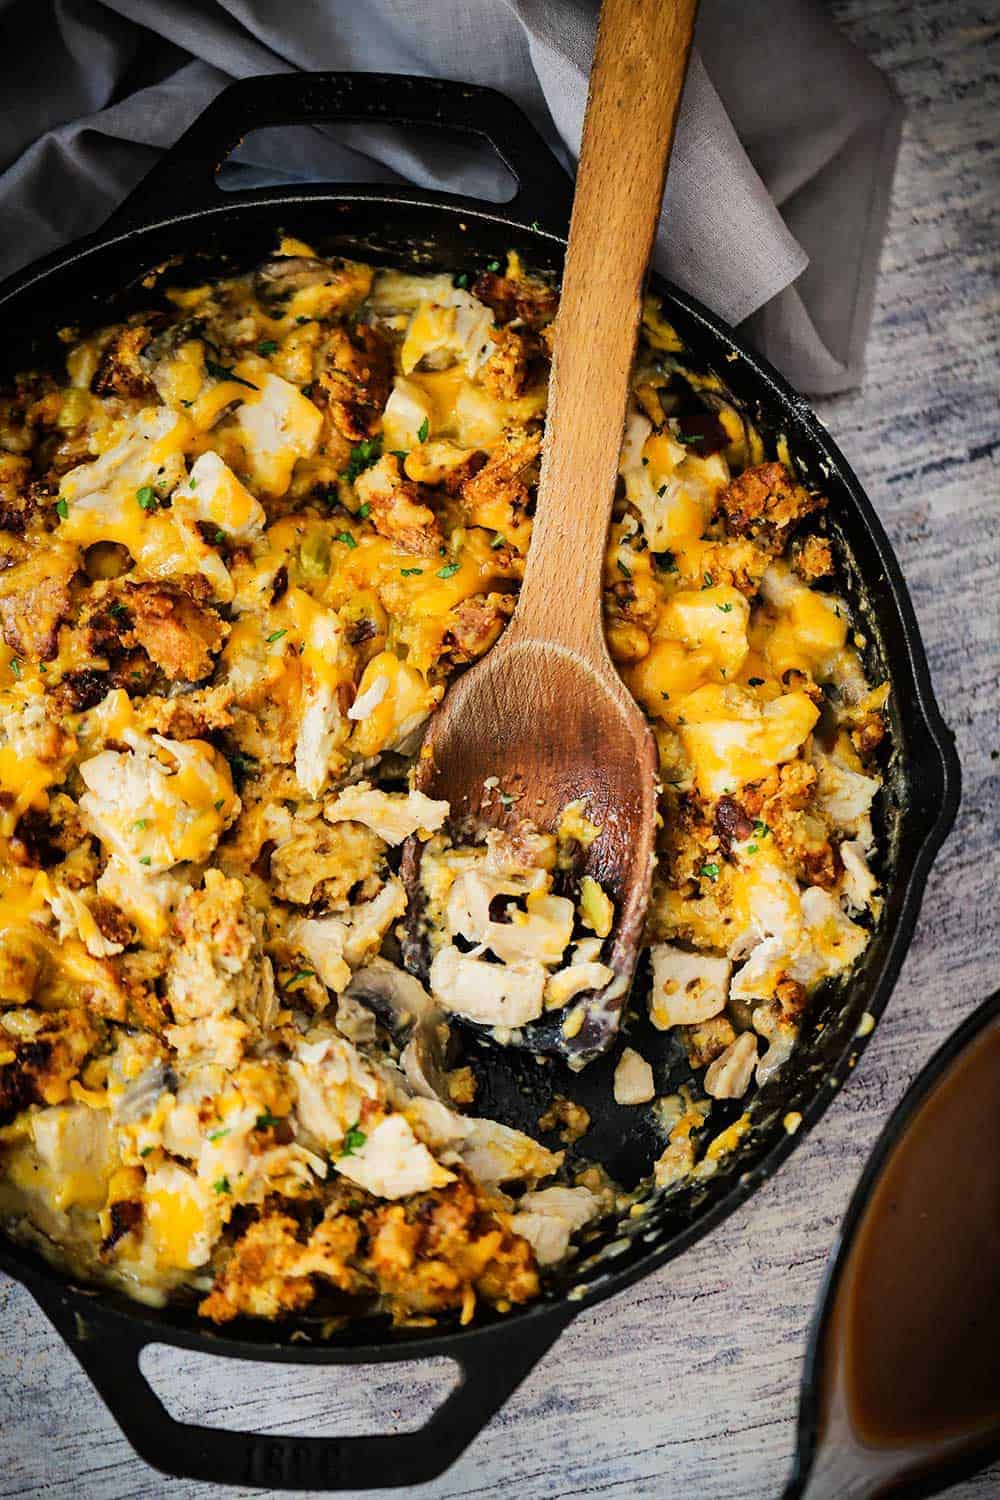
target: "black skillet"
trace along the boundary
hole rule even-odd
[[[400,1330],[372,1317],[324,1340],[317,1319],[302,1317],[277,1326],[246,1321],[216,1332],[181,1305],[152,1310],[111,1292],[76,1284],[34,1254],[0,1238],[0,1267],[26,1285],[77,1356],[137,1452],[169,1475],[293,1490],[414,1485],[446,1470],[582,1308],[619,1291],[680,1253],[748,1198],[806,1134],[848,1076],[862,1049],[861,1017],[881,1015],[911,938],[931,861],[954,820],[961,786],[958,759],[935,702],[912,606],[882,526],[847,464],[809,408],[766,363],[694,299],[654,277],[652,283],[697,368],[717,374],[763,434],[770,452],[784,433],[800,474],[830,497],[829,524],[843,558],[839,583],[867,640],[865,662],[872,681],[891,676],[892,750],[886,755],[879,821],[884,914],[851,981],[815,997],[793,1060],[755,1097],[752,1130],[713,1176],[658,1196],[645,1214],[608,1226],[534,1306],[463,1329],[445,1321],[435,1330]],[[573,189],[539,135],[508,99],[492,91],[447,81],[374,74],[290,74],[238,82],[220,95],[99,232],[21,272],[0,288],[4,375],[58,352],[53,332],[65,323],[93,326],[155,301],[157,285],[250,266],[273,250],[278,230],[290,231],[326,252],[416,268],[476,272],[512,248],[534,269],[559,273]],[[460,1364],[464,1379],[423,1429],[410,1433],[339,1438],[256,1436],[179,1423],[168,1414],[139,1371],[140,1351],[153,1341],[257,1361],[341,1365],[448,1355]],[[298,186],[223,193],[214,181],[217,168],[246,132],[269,125],[374,121],[478,136],[493,146],[518,183],[513,199],[500,206],[410,187]],[[595,1124],[583,1145],[628,1187],[641,1180],[661,1147],[643,1111],[615,1107],[609,1083],[615,1057],[604,1058],[575,1079],[519,1056],[493,1053],[482,1076],[477,1109],[530,1129],[556,1089],[584,1102]],[[670,1039],[634,1021],[629,1035],[653,1061],[659,1093],[676,1088],[687,1072]],[[791,1110],[803,1116],[798,1133],[788,1134],[782,1120]],[[712,1130],[727,1124],[735,1106],[719,1106]]]

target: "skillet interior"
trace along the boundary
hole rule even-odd
[[[885,1003],[913,925],[924,871],[952,816],[958,786],[930,693],[918,637],[895,563],[853,476],[804,403],[690,299],[653,280],[697,370],[716,374],[761,432],[770,453],[783,433],[801,477],[825,491],[841,561],[839,583],[866,635],[865,666],[870,682],[892,678],[892,734],[877,829],[880,876],[887,899],[881,923],[847,984],[830,985],[813,999],[794,1057],[752,1101],[753,1130],[711,1178],[674,1188],[649,1204],[646,1212],[605,1229],[580,1259],[566,1267],[548,1294],[549,1302],[603,1296],[682,1249],[768,1176],[794,1143],[782,1121],[793,1110],[810,1125],[848,1074],[863,1041],[855,1035],[865,1011],[877,1016]],[[473,210],[390,198],[276,194],[272,192],[228,204],[205,220],[192,215],[125,238],[98,254],[86,253],[21,291],[4,357],[7,373],[54,355],[53,330],[70,321],[85,329],[156,301],[156,283],[176,283],[246,269],[272,250],[278,229],[306,238],[324,252],[423,270],[477,270],[512,247],[536,270],[558,274],[563,245],[554,234],[505,221],[502,209]],[[629,1188],[645,1176],[663,1144],[647,1121],[614,1104],[611,1089],[614,1055],[573,1076],[558,1064],[539,1065],[512,1052],[481,1048],[480,1107],[510,1124],[531,1129],[554,1091],[584,1102],[594,1123],[582,1146]],[[294,1350],[319,1336],[316,1316],[280,1326],[234,1325],[225,1339],[205,1332],[186,1309],[175,1307],[150,1315],[160,1335],[199,1333],[214,1347],[241,1345],[240,1352]],[[654,1064],[658,1094],[672,1091],[690,1075],[679,1045],[636,1017],[628,1036]],[[353,1327],[333,1339],[342,1348],[376,1343],[413,1353],[413,1336],[372,1324]],[[716,1104],[711,1119],[712,1135],[742,1111],[742,1103]],[[418,1338],[429,1352],[447,1328]],[[2,1257],[10,1266],[30,1258],[18,1251]],[[122,1301],[102,1292],[100,1301]]]

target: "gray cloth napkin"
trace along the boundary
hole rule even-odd
[[[235,77],[298,69],[371,69],[459,78],[500,88],[525,110],[566,165],[572,166],[578,151],[598,0],[41,0],[0,0],[0,277],[100,224],[219,90]],[[684,95],[655,254],[657,268],[733,324],[746,323],[751,338],[800,389],[828,394],[858,383],[899,135],[901,106],[886,80],[838,30],[815,0],[702,0],[697,42]],[[249,136],[228,172],[236,185],[298,180],[398,181],[502,198],[503,169],[466,148],[353,126],[346,134],[304,128]]]

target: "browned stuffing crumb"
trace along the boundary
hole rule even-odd
[[[694,1070],[706,1067],[736,1039],[736,1032],[730,1021],[723,1015],[689,1026],[680,1026],[676,1029],[680,1033],[686,1049],[690,1065]]]
[[[553,321],[558,304],[556,291],[540,282],[511,278],[490,272],[484,272],[476,280],[472,288],[473,295],[490,307],[497,323],[503,325],[518,317],[531,328],[540,329]]]
[[[7,645],[24,657],[47,662],[57,655],[59,626],[72,614],[71,584],[79,568],[74,550],[46,547],[26,560],[2,571],[0,589],[0,630]]]
[[[424,503],[419,486],[401,474],[399,458],[394,454],[386,454],[359,476],[354,487],[361,502],[369,506],[372,523],[378,532],[404,551],[420,555],[435,553],[444,541],[435,513]]]
[[[373,1298],[398,1321],[464,1308],[471,1296],[491,1304],[524,1302],[539,1294],[538,1271],[529,1243],[506,1228],[494,1213],[490,1199],[463,1173],[453,1183],[432,1193],[418,1194],[399,1203],[383,1204],[359,1190],[338,1189],[323,1221],[306,1241],[293,1218],[276,1213],[255,1221],[237,1242],[226,1265],[198,1311],[219,1324],[242,1314],[270,1317],[309,1306],[324,1279],[343,1291]]]
[[[153,320],[134,323],[118,330],[106,345],[91,384],[91,390],[98,396],[119,396],[152,401],[157,400],[157,392],[141,359],[142,352],[152,340],[157,328]]]
[[[385,339],[373,328],[365,324],[357,324],[353,329],[335,328],[329,333],[326,346],[326,363],[319,375],[320,384],[327,394],[327,405],[333,422],[338,431],[351,442],[358,442],[376,431],[391,387],[392,373],[391,349]]]
[[[214,653],[219,651],[228,634],[228,627],[213,610],[204,604],[208,591],[203,579],[193,577],[178,580],[175,584],[143,583],[126,585],[126,604],[133,626],[123,637],[125,644],[142,647],[154,663],[172,680],[198,681],[211,673]]]
[[[530,485],[535,476],[533,470],[541,449],[541,435],[523,433],[506,437],[503,444],[478,471],[461,484],[461,497],[472,523],[495,530],[523,551],[526,547],[530,529],[527,512],[531,497]]]
[[[751,467],[729,482],[719,497],[719,510],[731,535],[749,537],[773,555],[783,550],[791,528],[806,516],[824,506],[823,498],[811,493],[795,480],[784,464],[772,462]]]
[[[99,1032],[93,1019],[83,1007],[74,1007],[42,1015],[38,1029],[28,1038],[15,1038],[4,1032],[3,1049],[15,1053],[13,1061],[0,1065],[0,1125],[6,1124],[30,1103],[55,1104],[67,1099],[70,1081],[77,1076],[89,1052],[98,1044]]]
[[[590,1128],[590,1115],[583,1106],[561,1095],[555,1095],[548,1108],[538,1119],[538,1128],[542,1131],[559,1131],[559,1140],[566,1145],[570,1145],[582,1138]]]
[[[814,535],[810,535],[793,544],[790,555],[792,567],[801,579],[808,584],[831,574],[834,566],[831,544],[827,539]]]
[[[515,595],[494,592],[487,595],[475,595],[463,601],[450,611],[443,641],[442,659],[457,665],[465,664],[482,655],[498,638],[506,622],[512,615],[515,603]]]

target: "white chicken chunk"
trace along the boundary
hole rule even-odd
[[[510,1220],[510,1228],[530,1243],[540,1267],[556,1265],[567,1257],[572,1235],[597,1216],[600,1211],[600,1201],[588,1188],[554,1186],[526,1194],[519,1200],[518,1211]]]
[[[351,981],[353,970],[359,967],[378,950],[392,923],[404,914],[406,907],[405,889],[399,877],[391,876],[372,900],[352,907],[344,914],[313,918],[295,918],[287,927],[287,937],[312,965],[324,984],[339,995]]]
[[[631,1047],[625,1047],[615,1069],[613,1084],[614,1102],[626,1106],[647,1103],[655,1097],[655,1088],[652,1068],[647,1060]]]
[[[415,382],[397,376],[383,414],[383,431],[385,444],[390,451],[399,450],[408,451],[417,447],[420,441],[420,434],[429,432],[434,416],[432,401]]]
[[[380,1092],[378,1082],[355,1047],[328,1027],[324,1032],[313,1032],[297,1046],[294,1057],[289,1064],[289,1072],[297,1088],[297,1115],[302,1128],[321,1151],[338,1154],[345,1135],[357,1124],[364,1102],[378,1100]]]
[[[172,509],[178,518],[193,523],[201,522],[220,528],[230,540],[247,541],[261,534],[267,519],[263,508],[216,452],[207,450],[196,459],[186,481],[177,488],[172,500]]]
[[[379,1121],[365,1136],[363,1143],[348,1154],[341,1154],[333,1163],[337,1172],[379,1197],[392,1200],[440,1187],[455,1180],[455,1174],[439,1164],[424,1144],[418,1141],[406,1119],[401,1114],[392,1114]]]
[[[511,1182],[537,1182],[555,1173],[563,1163],[563,1152],[553,1153],[523,1132],[489,1119],[476,1118],[468,1120],[469,1130],[459,1148],[459,1154],[467,1169],[485,1185],[495,1185]]]
[[[275,497],[283,495],[288,488],[296,461],[314,453],[322,427],[322,417],[316,406],[291,383],[274,374],[267,374],[260,386],[259,394],[241,403],[236,413],[236,427],[245,449],[255,488]]]
[[[438,289],[434,298],[422,301],[411,319],[400,353],[401,367],[404,375],[409,375],[422,363],[426,368],[441,369],[456,362],[461,363],[469,375],[474,375],[491,355],[495,347],[490,337],[493,321],[493,311],[466,290],[450,285]]]
[[[880,785],[877,780],[854,771],[829,756],[818,754],[814,758],[818,773],[816,807],[838,828],[857,834],[868,814]]]
[[[350,731],[350,724],[341,711],[338,694],[339,682],[338,662],[343,646],[343,630],[336,613],[307,601],[304,606],[302,652],[300,659],[303,687],[299,729],[295,749],[295,775],[304,791],[314,798],[320,795],[328,779],[331,753],[345,741]]]
[[[60,480],[60,496],[67,501],[67,515],[64,519],[65,535],[71,537],[95,515],[112,515],[130,501],[134,509],[136,490],[148,484],[159,498],[168,495],[184,475],[185,467],[181,448],[170,444],[169,439],[181,420],[179,414],[168,409],[151,407],[144,409],[125,423],[123,436],[99,456],[68,471]]]
[[[287,939],[313,966],[322,983],[338,994],[350,983],[352,972],[344,957],[344,944],[347,932],[347,924],[336,915],[317,918],[297,918],[288,923],[286,930]]]
[[[359,822],[370,828],[388,843],[396,846],[415,833],[433,833],[441,827],[447,817],[449,808],[446,801],[433,800],[420,791],[412,790],[406,793],[391,793],[372,788],[368,782],[360,782],[343,789],[325,805],[324,818],[333,823],[347,821]]]
[[[704,1088],[711,1097],[719,1099],[733,1099],[742,1097],[749,1086],[757,1061],[757,1037],[751,1032],[743,1032],[707,1068],[704,1077]]]
[[[659,1030],[666,1030],[675,1025],[695,1024],[718,1015],[725,1008],[732,965],[729,960],[701,953],[690,953],[668,944],[659,944],[652,947],[653,980],[650,998],[650,1019]]]
[[[98,837],[107,851],[132,868],[140,867],[155,875],[185,861],[201,862],[209,857],[223,831],[240,810],[240,801],[234,792],[228,762],[214,747],[201,740],[176,741],[160,735],[148,737],[128,728],[120,736],[129,748],[124,751],[106,749],[80,764],[80,775],[87,789],[78,802],[84,826]]]
[[[61,943],[68,937],[78,937],[84,944],[89,954],[97,959],[123,952],[123,944],[107,939],[102,932],[86,900],[78,893],[57,882],[46,899],[59,925],[59,939]]]
[[[841,884],[841,895],[849,912],[859,913],[869,908],[878,885],[877,879],[868,865],[863,844],[858,840],[842,842],[839,853],[845,870]]]
[[[574,961],[550,975],[546,982],[544,1001],[546,1010],[560,1009],[570,1000],[583,993],[602,990],[614,980],[614,970],[608,965],[596,960]]]
[[[107,1111],[93,1110],[83,1103],[42,1109],[31,1117],[29,1125],[36,1153],[44,1171],[54,1183],[53,1205],[62,1210],[77,1206],[94,1208],[104,1203],[108,1173],[112,1165],[113,1140]]]
[[[757,945],[734,977],[731,987],[732,998],[744,1000],[766,1000],[773,997],[778,982],[785,976],[811,990],[824,978],[833,976],[850,966],[866,946],[868,933],[850,920],[835,897],[819,887],[808,887],[801,897],[802,924],[798,938],[790,944],[779,937],[769,937]]]
[[[459,872],[449,894],[446,915],[449,932],[486,947],[505,963],[537,962],[549,966],[560,962],[571,939],[575,916],[573,903],[565,897],[549,895],[543,890],[528,890],[524,898],[526,911],[512,904],[508,908],[506,921],[494,921],[489,916],[491,903],[499,896],[524,894],[528,881],[499,877],[478,869]]]
[[[452,944],[446,944],[439,949],[432,962],[430,973],[430,988],[436,999],[449,1011],[485,1025],[514,1028],[537,1018],[542,1012],[547,972],[541,963],[531,960],[518,964],[492,964],[462,952]]]

